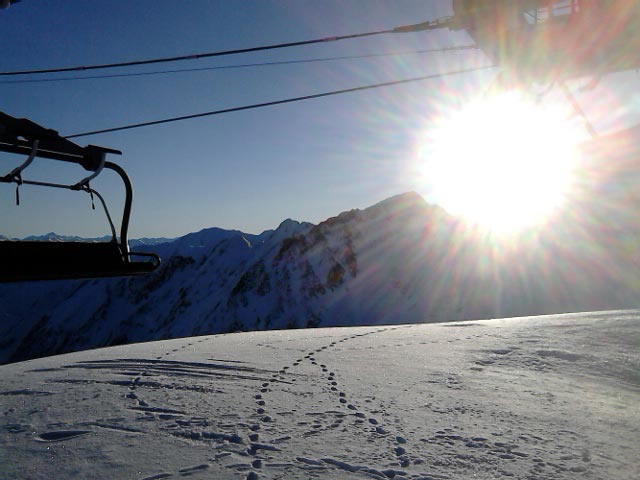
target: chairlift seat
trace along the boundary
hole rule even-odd
[[[127,256],[123,255],[119,244],[112,242],[91,243],[83,242],[9,241],[0,241],[0,282],[63,279],[72,279],[123,276],[131,276],[151,272],[157,268],[157,261],[130,261]]]

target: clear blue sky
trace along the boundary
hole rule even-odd
[[[429,192],[414,181],[412,160],[422,131],[445,106],[457,104],[482,91],[493,74],[487,73],[387,88],[147,128],[77,139],[82,146],[90,143],[123,150],[123,158],[112,157],[124,166],[133,180],[136,196],[130,236],[176,236],[211,226],[234,228],[253,233],[277,226],[285,218],[317,222],[346,209],[365,207],[392,195],[415,189],[429,200]],[[377,30],[441,17],[450,14],[450,1],[400,0],[192,0],[183,2],[172,0],[25,0],[0,13],[1,71],[103,63],[222,50]],[[17,117],[25,117],[66,134],[322,92],[476,66],[487,60],[474,51],[434,55],[416,55],[110,79],[27,84],[0,84],[0,110]],[[0,186],[0,233],[18,237],[51,231],[88,236],[108,233],[102,213],[92,212],[86,195],[24,187],[21,191],[22,206],[14,207],[14,186]],[[468,36],[446,30],[352,40],[269,52],[125,70],[132,72],[389,52],[468,44]],[[84,172],[41,159],[25,178],[77,180]],[[120,185],[106,174],[92,185],[108,197],[113,214],[119,213]],[[614,77],[617,95],[638,107],[637,74],[627,89],[629,78]],[[4,155],[0,167],[8,171],[21,159]],[[96,73],[121,73],[121,69]]]

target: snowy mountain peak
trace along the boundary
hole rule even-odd
[[[428,204],[423,197],[415,192],[410,192],[394,196],[380,202],[368,208],[364,212],[366,216],[373,217],[385,215],[398,216],[408,216],[413,218],[413,220],[426,220],[430,217],[434,216],[453,218],[440,207],[435,205]]]
[[[301,222],[290,219],[285,219],[278,227],[278,228],[270,232],[264,241],[273,242],[279,242],[287,238],[295,236],[307,230],[313,226],[313,224],[306,222]]]
[[[281,222],[279,226],[278,225],[277,230],[286,229],[294,229],[298,227],[301,223],[301,222],[288,218]]]
[[[428,205],[422,196],[414,191],[411,191],[393,196],[378,203],[366,210],[384,207],[385,208],[405,208],[417,206],[422,207],[427,207]]]
[[[40,236],[33,236],[26,238],[29,240],[33,240],[52,241],[63,241],[64,237],[59,235],[54,232],[50,232]]]

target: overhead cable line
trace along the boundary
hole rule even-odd
[[[12,80],[0,80],[0,84],[17,84],[44,83],[86,80],[120,78],[182,73],[221,70],[271,66],[314,63],[327,62],[332,61],[387,57],[419,54],[440,53],[468,50],[477,50],[480,48],[475,45],[465,45],[459,46],[407,51],[341,56],[327,57],[308,59],[278,61],[207,67],[190,68],[144,72],[114,74],[85,76],[78,76],[55,78],[35,78]]]
[[[319,98],[348,93],[373,89],[384,87],[409,83],[480,71],[489,69],[496,68],[496,64],[487,66],[477,67],[454,71],[428,75],[400,80],[391,81],[344,89],[285,99],[262,103],[229,108],[188,115],[181,116],[158,120],[145,122],[110,128],[79,133],[66,136],[67,139],[107,133],[127,130],[157,125],[222,114],[266,107]]]
[[[187,55],[130,61],[105,64],[97,64],[85,66],[62,67],[54,68],[0,72],[0,76],[28,75],[92,70],[153,64],[192,60],[215,57],[279,49],[352,39],[395,33],[407,33],[422,30],[441,28],[451,19],[447,17],[414,25],[403,26],[389,29],[346,35],[326,37],[301,41],[267,45],[247,48],[200,53]]]

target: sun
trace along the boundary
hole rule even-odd
[[[508,233],[543,224],[552,212],[563,204],[572,186],[573,175],[579,159],[579,145],[584,135],[566,112],[556,107],[540,104],[523,94],[513,91],[480,99],[441,119],[431,128],[423,139],[419,158],[422,181],[433,200],[451,213],[462,216],[472,223],[494,232]]]

